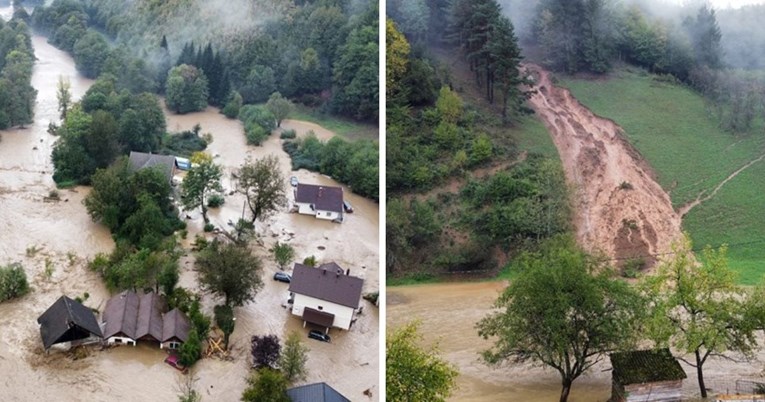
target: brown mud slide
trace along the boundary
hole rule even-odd
[[[652,169],[635,148],[627,141],[621,128],[611,120],[597,116],[577,101],[567,89],[554,86],[547,71],[535,64],[525,64],[525,68],[534,78],[534,93],[530,99],[531,105],[549,131],[558,150],[567,180],[572,187],[572,197],[577,241],[590,252],[602,252],[622,266],[629,259],[642,259],[648,268],[656,263],[656,255],[670,251],[671,243],[681,236],[681,217],[673,208],[670,198],[656,181]]]

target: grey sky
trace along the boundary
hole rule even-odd
[[[733,7],[734,8],[738,8],[745,5],[756,4],[765,4],[765,0],[708,0],[716,9]],[[688,3],[690,0],[666,0],[671,3],[681,4]],[[693,3],[699,0],[691,0]]]

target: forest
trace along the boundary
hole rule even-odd
[[[33,116],[33,109],[37,92],[31,85],[32,72],[34,57],[34,52],[31,42],[30,31],[22,15],[17,14],[8,23],[0,19],[0,129],[24,125],[32,122]]]

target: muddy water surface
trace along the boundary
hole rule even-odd
[[[161,401],[175,400],[179,373],[162,362],[166,354],[154,346],[142,345],[104,350],[90,349],[87,358],[74,360],[65,353],[54,351],[47,355],[43,353],[36,318],[63,293],[72,297],[89,293],[88,305],[102,310],[109,296],[100,279],[85,268],[86,259],[97,253],[111,251],[113,243],[107,230],[91,222],[81,202],[89,189],[83,188],[61,191],[61,202],[43,202],[53,186],[50,154],[55,138],[46,133],[49,122],[58,120],[55,86],[60,74],[70,78],[74,98],[80,98],[92,82],[77,76],[71,57],[47,44],[44,37],[34,36],[33,41],[37,59],[32,84],[39,91],[34,124],[26,128],[0,132],[0,228],[0,265],[15,260],[23,263],[34,290],[22,299],[0,304],[0,374],[0,401],[25,401],[54,396],[60,401],[79,401],[86,394],[90,400]],[[275,334],[283,338],[291,330],[308,331],[280,305],[287,299],[287,285],[269,280],[277,268],[267,251],[277,239],[294,245],[298,260],[313,254],[321,261],[336,261],[355,275],[365,279],[364,292],[378,289],[378,206],[352,194],[346,194],[356,210],[342,225],[286,213],[286,208],[257,225],[259,236],[254,247],[264,259],[264,286],[254,302],[236,309],[237,325],[232,338],[232,359],[204,359],[196,365],[197,388],[207,400],[234,401],[240,397],[249,371],[249,338],[256,334]],[[354,401],[369,399],[361,393],[369,388],[377,398],[379,319],[377,309],[363,300],[364,311],[350,332],[330,331],[334,342],[327,344],[305,339],[310,348],[307,383],[325,381]],[[328,178],[306,171],[290,172],[289,158],[281,149],[276,133],[262,148],[246,147],[240,123],[227,119],[212,108],[204,112],[182,116],[168,115],[168,129],[187,129],[198,123],[215,137],[210,151],[229,173],[249,156],[255,158],[271,153],[278,156],[285,176],[296,175],[301,181],[336,184]],[[224,229],[241,215],[243,199],[233,196],[228,199],[224,207],[211,213],[213,223]],[[192,254],[182,258],[182,285],[196,288]],[[202,228],[199,212],[189,212],[189,239]],[[207,295],[202,301],[209,313],[219,301]],[[225,184],[231,190],[233,185],[228,175]]]
[[[456,383],[458,387],[450,400],[480,402],[501,401],[556,401],[560,394],[560,380],[557,372],[525,364],[491,368],[480,360],[479,352],[491,346],[490,342],[479,337],[474,327],[479,320],[491,311],[492,304],[506,286],[506,282],[468,283],[424,285],[386,288],[388,331],[414,319],[421,320],[421,328],[426,346],[437,342],[442,356],[457,367],[460,373]],[[569,401],[576,402],[607,401],[610,395],[610,373],[602,373],[597,367],[591,374],[575,382]]]

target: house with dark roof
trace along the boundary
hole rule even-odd
[[[678,401],[682,399],[682,382],[687,376],[680,364],[667,348],[661,349],[633,351],[613,353],[610,357],[613,370],[612,375],[612,396],[610,401],[617,402],[651,402]]]
[[[292,314],[304,319],[304,327],[306,323],[321,327],[327,331],[333,327],[348,330],[352,324],[355,312],[359,306],[363,283],[363,279],[349,275],[349,271],[344,273],[342,268],[335,263],[324,264],[316,268],[297,263],[294,267],[289,289],[293,297]]]
[[[176,309],[163,314],[167,309],[167,305],[160,295],[153,292],[138,294],[132,291],[124,291],[108,300],[102,318],[104,330],[104,337],[108,345],[131,344],[135,347],[136,341],[144,341],[160,343],[160,348],[177,348],[187,339],[190,326],[188,318],[180,311]]]
[[[305,385],[288,389],[286,392],[292,402],[349,402],[351,401],[327,384],[322,382],[313,384]]]
[[[342,222],[343,216],[343,189],[340,187],[326,186],[298,183],[294,191],[294,198],[298,213],[312,215],[319,219],[324,219]]]
[[[44,347],[46,351],[54,344],[69,342],[74,343],[92,338],[102,338],[103,336],[95,316],[91,310],[80,303],[66,296],[62,296],[57,300],[36,320],[40,326],[40,332]]]
[[[156,168],[160,170],[170,183],[171,182],[176,171],[176,159],[174,156],[166,155],[162,155],[147,153],[131,151],[129,158],[129,166],[131,171],[134,172],[146,168]]]

